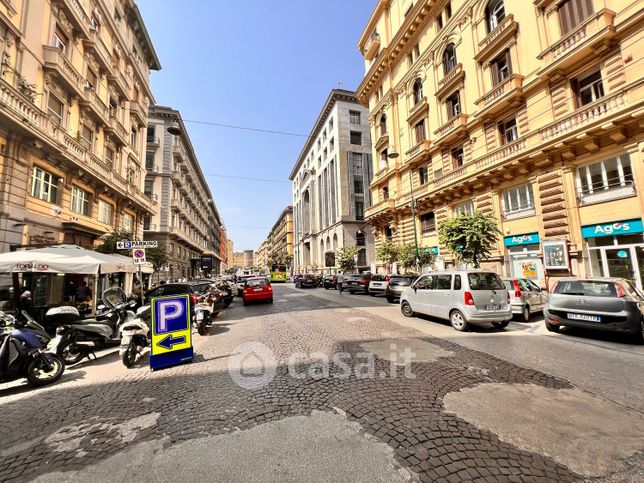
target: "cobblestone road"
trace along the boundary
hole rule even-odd
[[[76,470],[100,461],[143,441],[163,440],[168,444],[241,430],[299,415],[308,415],[316,410],[341,413],[394,450],[397,462],[422,481],[483,480],[521,481],[540,480],[573,481],[580,477],[549,457],[523,450],[499,439],[494,433],[478,428],[444,409],[443,398],[449,393],[487,383],[529,384],[554,389],[571,389],[570,383],[437,338],[427,337],[410,328],[403,328],[389,321],[289,287],[277,287],[275,304],[244,307],[237,301],[218,318],[218,325],[208,337],[195,336],[196,363],[151,373],[143,366],[128,371],[113,358],[91,364],[52,388],[42,390],[0,389],[0,410],[4,418],[0,431],[0,481],[27,480],[49,472]],[[259,341],[271,349],[277,359],[276,376],[267,386],[249,390],[234,383],[226,367],[238,344]],[[382,353],[375,358],[375,377],[359,377],[360,354],[379,340],[413,339],[436,351],[438,357],[412,362],[411,371],[415,378],[404,377],[402,365],[393,369]],[[331,363],[328,376],[300,378],[290,376],[285,362],[296,352],[347,353],[346,361]],[[300,360],[297,373],[316,372],[313,361]]]

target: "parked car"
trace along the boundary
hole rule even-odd
[[[484,270],[449,270],[451,271],[434,272],[421,276],[408,288],[404,290],[401,296],[401,310],[404,316],[410,317],[418,313],[449,320],[453,328],[459,331],[465,331],[473,324],[485,324],[490,323],[498,328],[506,328],[512,316],[509,293],[500,277],[495,272]]]
[[[336,289],[336,276],[334,275],[327,275],[323,277],[322,285],[323,284],[324,289]]]
[[[605,331],[623,332],[631,335],[641,341],[644,339],[644,294],[629,281],[621,278],[564,278],[559,280],[550,294],[544,309],[545,324],[547,329],[552,332],[558,332],[562,326],[573,326]]]
[[[373,274],[370,279],[368,287],[368,292],[371,296],[375,296],[379,294],[385,294],[387,284],[390,277],[387,275]]]
[[[147,304],[151,298],[156,297],[178,295],[186,294],[190,296],[191,306],[191,310],[194,310],[194,305],[198,302],[199,298],[202,293],[209,292],[216,289],[211,288],[212,280],[207,281],[200,281],[167,283],[145,292],[146,302]],[[223,301],[224,295],[220,293],[218,298],[217,309],[220,310],[223,308]]]
[[[389,279],[385,289],[385,294],[388,302],[393,303],[399,299],[404,289],[410,286],[419,276],[413,275],[392,275]]]
[[[248,279],[252,278],[252,276],[239,276],[241,277],[237,277],[236,284],[237,294],[240,298],[243,294],[243,291],[245,284]]]
[[[343,289],[348,291],[352,294],[356,292],[368,294],[369,285],[372,275],[366,272],[365,274],[347,275],[344,278]]]
[[[253,277],[246,280],[243,291],[243,304],[246,305],[251,302],[265,301],[273,304],[273,292],[270,280],[266,277]]]
[[[306,274],[299,276],[296,282],[296,288],[314,288],[318,286],[318,280],[316,275],[312,274]]]
[[[547,299],[547,293],[540,288],[536,283],[526,278],[503,278],[504,283],[510,295],[510,301],[513,315],[520,316],[520,319],[526,322],[530,320],[530,314],[543,311],[544,306]]]

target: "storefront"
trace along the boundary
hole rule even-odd
[[[530,279],[541,285],[545,281],[543,263],[540,252],[540,236],[537,232],[533,233],[505,236],[504,243],[507,252],[510,276]]]
[[[628,279],[635,282],[638,287],[642,288],[642,282],[644,278],[644,225],[641,219],[631,219],[603,223],[599,224],[582,226],[582,235],[586,242],[589,263],[588,272],[593,276],[616,277]]]

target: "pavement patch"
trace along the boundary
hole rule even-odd
[[[623,465],[621,461],[644,449],[644,415],[577,389],[554,389],[528,384],[488,383],[446,394],[443,399],[445,410],[478,427],[497,434],[500,439],[528,451],[546,455],[575,472],[588,477],[600,477],[619,470]]]
[[[388,339],[377,341],[362,343],[362,348],[382,359],[399,364],[404,364],[404,353],[406,349],[410,349],[413,354],[410,362],[435,362],[441,357],[449,357],[454,355],[453,352],[445,350],[438,346],[429,342],[419,339]]]

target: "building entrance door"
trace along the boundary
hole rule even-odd
[[[606,247],[598,249],[591,250],[591,270],[593,276],[615,277],[622,278],[632,281],[639,289],[643,288],[642,281],[644,278],[644,246],[641,245],[637,246],[626,246],[610,248]]]

